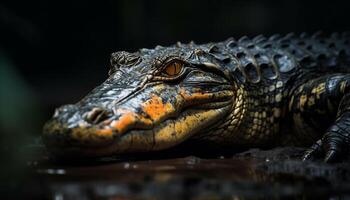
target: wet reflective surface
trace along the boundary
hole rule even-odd
[[[29,174],[24,184],[16,189],[28,199],[119,199],[231,199],[235,200],[244,199],[350,199],[350,162],[329,165],[319,162],[312,162],[302,163],[298,159],[304,149],[290,147],[267,150],[254,149],[228,157],[221,156],[210,158],[201,158],[194,156],[159,158],[154,157],[150,159],[140,158],[110,158],[97,161],[73,162],[55,162],[47,159],[46,155],[42,155],[37,159],[28,161],[26,169]]]

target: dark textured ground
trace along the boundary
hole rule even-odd
[[[350,199],[350,161],[336,164],[325,164],[321,162],[301,162],[299,159],[304,149],[291,147],[285,147],[268,150],[253,149],[231,156],[212,158],[202,158],[191,156],[167,159],[154,158],[150,160],[144,159],[107,159],[97,162],[89,162],[79,163],[75,162],[61,163],[49,161],[45,156],[39,155],[40,159],[35,159],[27,163],[27,170],[29,174],[22,185],[16,187],[16,191],[30,199],[53,199],[57,200],[66,199],[158,199],[231,199],[235,200],[242,199],[322,199],[337,200]]]

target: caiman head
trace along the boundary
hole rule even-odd
[[[47,148],[54,156],[107,156],[115,154],[161,150],[172,147],[199,134],[207,133],[209,129],[221,124],[231,111],[233,102],[235,98],[235,82],[229,69],[233,69],[234,61],[218,50],[218,47],[212,44],[198,45],[191,43],[164,47],[159,46],[154,49],[142,49],[135,53],[121,52],[113,53],[111,57],[111,68],[107,80],[99,86],[92,90],[89,94],[76,104],[62,106],[56,110],[51,120],[46,123],[43,130],[43,139]]]

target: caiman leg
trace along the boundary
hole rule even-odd
[[[317,141],[305,153],[302,160],[308,160],[323,157],[325,162],[336,162],[349,153],[350,141],[350,74],[330,74],[310,80],[300,86],[292,93],[289,105],[289,109],[294,121],[296,137],[304,138],[308,138],[309,141],[303,140],[307,143]]]

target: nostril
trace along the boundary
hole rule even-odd
[[[108,119],[108,112],[105,110],[101,108],[93,108],[91,111],[87,112],[85,116],[85,120],[90,123],[94,123],[95,124],[100,122],[106,119],[107,117]]]

